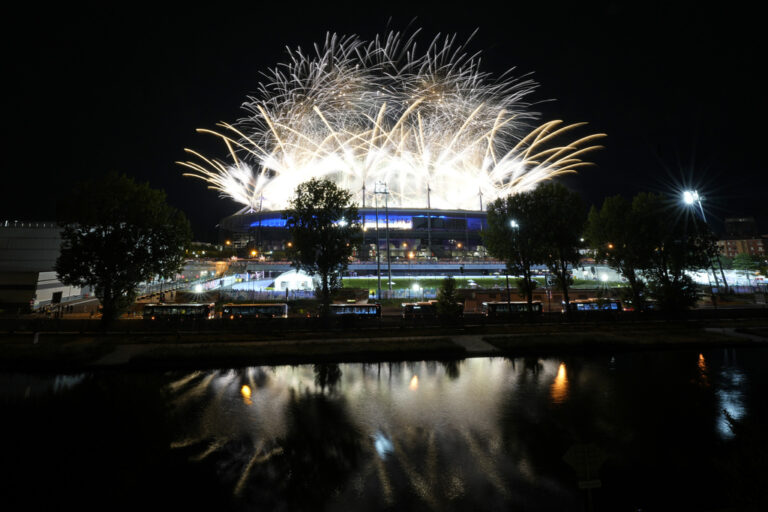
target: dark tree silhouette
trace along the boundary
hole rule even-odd
[[[59,205],[59,222],[63,227],[61,252],[54,268],[63,283],[82,287],[92,286],[102,305],[103,321],[108,322],[118,317],[123,310],[133,303],[138,283],[157,277],[171,277],[182,267],[185,251],[191,240],[191,227],[183,213],[167,205],[164,192],[149,188],[148,184],[140,184],[126,176],[110,173],[104,178],[83,183]]]
[[[295,267],[320,278],[320,292],[323,308],[323,316],[327,315],[332,292],[340,286],[340,275],[347,268],[348,260],[353,253],[355,237],[362,231],[356,205],[351,202],[351,194],[328,180],[313,179],[298,186],[295,195],[284,214],[292,240],[291,258]]]
[[[586,208],[580,196],[559,183],[551,182],[539,186],[532,194],[542,216],[541,222],[547,227],[540,232],[543,261],[555,277],[557,286],[563,293],[563,299],[568,311],[569,298],[568,291],[572,278],[569,268],[577,265],[581,257],[579,251],[580,241],[586,218]]]

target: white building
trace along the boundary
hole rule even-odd
[[[0,311],[15,312],[30,307],[34,308],[49,303],[54,299],[63,302],[83,297],[83,289],[65,285],[56,278],[54,266],[59,255],[61,240],[60,236],[61,230],[55,223],[39,222],[1,222],[0,227]]]

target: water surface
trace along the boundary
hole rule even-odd
[[[176,509],[257,510],[584,510],[590,500],[595,510],[681,509],[712,510],[765,498],[766,461],[758,456],[766,447],[765,367],[768,350],[720,349],[702,352],[676,351],[554,358],[482,358],[459,361],[257,367],[211,371],[152,373],[111,372],[76,375],[1,374],[4,431],[2,445],[7,499],[20,508],[71,503],[86,509],[147,507],[147,503]]]

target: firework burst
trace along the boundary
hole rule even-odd
[[[601,147],[593,143],[605,134],[592,134],[574,140],[567,135],[585,123],[565,124],[559,120],[540,123],[526,98],[538,85],[528,77],[513,78],[511,70],[497,79],[480,70],[479,54],[467,53],[466,44],[457,44],[455,36],[436,37],[422,54],[417,52],[416,33],[408,38],[397,32],[366,42],[355,36],[342,37],[329,34],[322,45],[315,45],[312,52],[288,49],[289,60],[269,71],[253,96],[242,105],[247,115],[235,123],[220,123],[217,130],[199,129],[220,138],[227,147],[229,160],[211,159],[187,148],[193,159],[178,163],[191,170],[184,175],[200,178],[227,197],[253,209],[283,209],[299,184],[314,177],[330,179],[348,190],[363,204],[371,204],[376,184],[386,182],[391,206],[475,209],[492,199],[532,189],[540,182],[590,164],[582,160],[584,154]]]

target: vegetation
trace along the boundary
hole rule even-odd
[[[167,278],[174,276],[182,267],[187,247],[191,240],[191,227],[183,213],[167,205],[164,192],[149,188],[148,184],[139,184],[129,177],[112,173],[101,179],[83,183],[59,205],[59,222],[63,227],[61,252],[55,266],[59,279],[65,284],[82,287],[91,286],[101,302],[103,322],[111,322],[134,302],[138,284],[156,277]]]
[[[716,252],[715,238],[706,226],[693,215],[684,216],[675,220],[674,213],[662,195],[639,194],[633,202],[633,209],[638,212],[638,222],[636,228],[646,233],[651,245],[643,247],[647,253],[647,260],[642,271],[647,281],[650,294],[658,303],[661,308],[668,311],[680,311],[692,307],[697,299],[697,287],[687,272],[709,267]]]
[[[483,240],[489,254],[506,262],[508,273],[522,276],[518,281],[518,287],[527,300],[530,311],[533,298],[533,291],[537,285],[533,277],[532,266],[542,261],[542,248],[539,238],[543,230],[540,207],[532,193],[522,193],[495,200],[489,205],[487,217],[488,229],[483,232]]]
[[[539,284],[533,277],[531,266],[535,264],[545,264],[554,277],[555,284],[563,293],[565,302],[569,302],[568,290],[573,283],[571,269],[577,265],[580,259],[579,247],[586,215],[586,210],[580,196],[558,183],[546,183],[534,190],[494,201],[488,208],[488,228],[483,234],[485,245],[490,254],[505,261],[509,272],[521,276],[517,283],[520,291],[531,305],[534,290]]]
[[[361,226],[356,205],[351,202],[351,194],[331,181],[313,179],[298,186],[295,195],[284,214],[292,240],[290,257],[295,267],[319,278],[319,294],[321,299],[323,314],[327,315],[332,293],[341,286],[341,274],[347,267],[349,259],[353,253],[355,240],[361,231]]]
[[[673,206],[660,194],[640,193],[631,201],[621,196],[607,197],[600,209],[593,207],[588,217],[586,236],[596,258],[604,260],[627,280],[631,291],[632,302],[638,310],[643,310],[645,290],[654,298],[663,309],[677,311],[691,307],[697,299],[697,289],[687,272],[709,267],[716,253],[715,238],[707,227],[692,215],[681,215],[673,211]]]
[[[650,255],[649,248],[652,244],[650,235],[639,220],[643,213],[638,211],[640,204],[639,200],[631,201],[619,195],[605,198],[601,209],[592,207],[589,213],[585,234],[587,240],[597,259],[603,260],[627,280],[631,293],[632,303],[637,310],[642,310],[644,306],[643,295],[645,284],[639,272],[648,265]]]
[[[540,221],[545,227],[541,232],[542,261],[549,269],[555,278],[555,284],[563,293],[563,299],[567,306],[569,302],[568,288],[573,282],[573,278],[569,269],[576,267],[581,257],[579,252],[581,235],[586,218],[586,207],[578,194],[569,190],[559,183],[551,182],[540,186],[532,193],[541,215]]]
[[[463,310],[463,306],[457,291],[456,282],[454,278],[450,276],[444,279],[442,286],[438,294],[436,307],[438,316],[443,319],[450,321],[458,319],[461,315]]]

